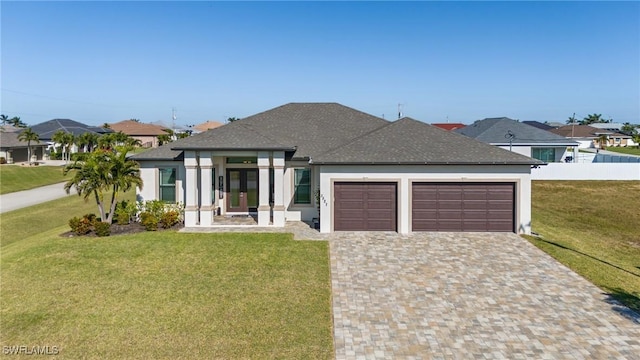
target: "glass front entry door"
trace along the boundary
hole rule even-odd
[[[228,191],[227,196],[227,212],[256,212],[258,205],[258,169],[227,169],[227,187]]]

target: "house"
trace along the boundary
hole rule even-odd
[[[158,125],[141,123],[134,120],[125,120],[116,123],[110,124],[110,129],[116,132],[121,132],[131,137],[140,141],[143,147],[158,147],[159,143],[158,136],[168,134],[163,127]]]
[[[432,123],[431,125],[445,130],[450,131],[462,128],[468,125],[460,123]]]
[[[10,164],[13,163],[28,162],[28,143],[18,140],[19,132],[0,132],[0,157],[5,159],[6,162]],[[32,141],[31,144],[32,152],[32,156],[35,155],[37,160],[43,160],[47,144],[42,142],[38,143]]]
[[[633,145],[630,136],[613,131],[604,129],[600,129],[590,125],[568,125],[555,129],[548,130],[553,133],[577,141],[579,144],[579,148],[589,148],[600,147],[600,142],[604,140],[604,146],[624,146]]]
[[[455,130],[458,133],[495,146],[546,162],[561,162],[571,160],[577,156],[572,152],[577,151],[576,147],[578,143],[563,137],[511,119],[506,117],[500,118],[487,118],[476,122],[461,129]]]
[[[535,127],[542,130],[549,130],[555,128],[555,127],[548,124],[549,123],[544,123],[537,121],[533,121],[529,120],[531,121],[522,121],[522,123]]]
[[[49,143],[47,144],[51,147],[56,146],[52,138],[56,132],[61,131],[72,134],[76,137],[88,132],[89,133],[94,133],[100,135],[113,132],[111,129],[87,125],[70,119],[54,119],[35,125],[31,127],[32,131],[38,134],[41,142]],[[78,151],[78,147],[74,144],[70,149],[71,153],[74,153]]]
[[[194,133],[198,133],[202,132],[222,126],[225,124],[216,121],[210,120],[206,121],[206,122],[193,126]]]
[[[414,231],[497,231],[529,233],[531,218],[531,167],[545,164],[540,161],[408,118],[391,122],[336,103],[290,103],[133,156],[140,164],[144,188],[138,192],[139,201],[158,200],[185,203],[185,227],[216,227],[214,214],[231,215],[256,214],[258,226],[284,227],[286,221],[310,221],[318,216],[322,233],[347,230],[394,231],[405,234]]]

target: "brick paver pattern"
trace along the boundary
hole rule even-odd
[[[337,359],[615,359],[640,359],[640,321],[637,314],[614,301],[596,287],[515,234],[429,233],[402,236],[395,233],[364,233],[337,233],[330,237],[330,248],[335,344]]]

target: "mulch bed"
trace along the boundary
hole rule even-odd
[[[109,236],[128,234],[133,234],[147,231],[140,223],[134,222],[126,225],[122,225],[115,223],[110,225],[111,235]],[[77,235],[70,231],[68,231],[60,235],[62,237],[75,237],[79,236],[92,237],[98,237],[93,231],[85,235]],[[178,230],[184,227],[184,224],[179,223],[168,229],[165,229],[159,226],[157,231],[161,231]]]

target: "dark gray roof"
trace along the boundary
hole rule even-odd
[[[410,118],[403,118],[364,135],[344,145],[312,158],[313,164],[484,164],[514,164],[540,165],[545,163],[534,159],[468,138],[464,136],[429,125]]]
[[[500,118],[487,118],[476,122],[463,128],[454,130],[456,132],[483,142],[495,145],[509,145],[510,142],[507,136],[509,133],[513,134],[512,145],[544,145],[571,146],[577,145],[577,143],[561,136],[552,133],[505,117]]]
[[[54,119],[32,126],[31,129],[38,134],[41,140],[51,140],[53,136],[57,131],[61,130],[68,133],[71,133],[76,136],[89,132],[99,134],[109,133],[113,132],[112,130],[94,126],[90,126],[70,119]]]
[[[537,121],[522,121],[522,123],[535,127],[542,130],[548,130],[556,128],[547,124]]]
[[[179,139],[174,142],[165,144],[156,148],[152,149],[146,151],[129,157],[129,158],[137,161],[152,160],[175,160],[182,161],[184,158],[184,152],[180,150],[172,150],[172,148],[175,144],[179,144],[189,138],[182,138],[184,139]]]
[[[27,148],[27,142],[23,142],[18,140],[18,135],[19,137],[20,132],[0,132],[0,148],[4,149],[13,148]],[[46,146],[46,144],[43,144],[41,140],[39,144],[32,141],[30,146]]]
[[[285,105],[266,111],[190,137],[188,141],[172,148],[181,150],[190,149],[241,149],[285,150],[294,151],[293,159],[307,159],[333,148],[340,146],[353,139],[389,123],[385,120],[336,103],[290,103]]]

